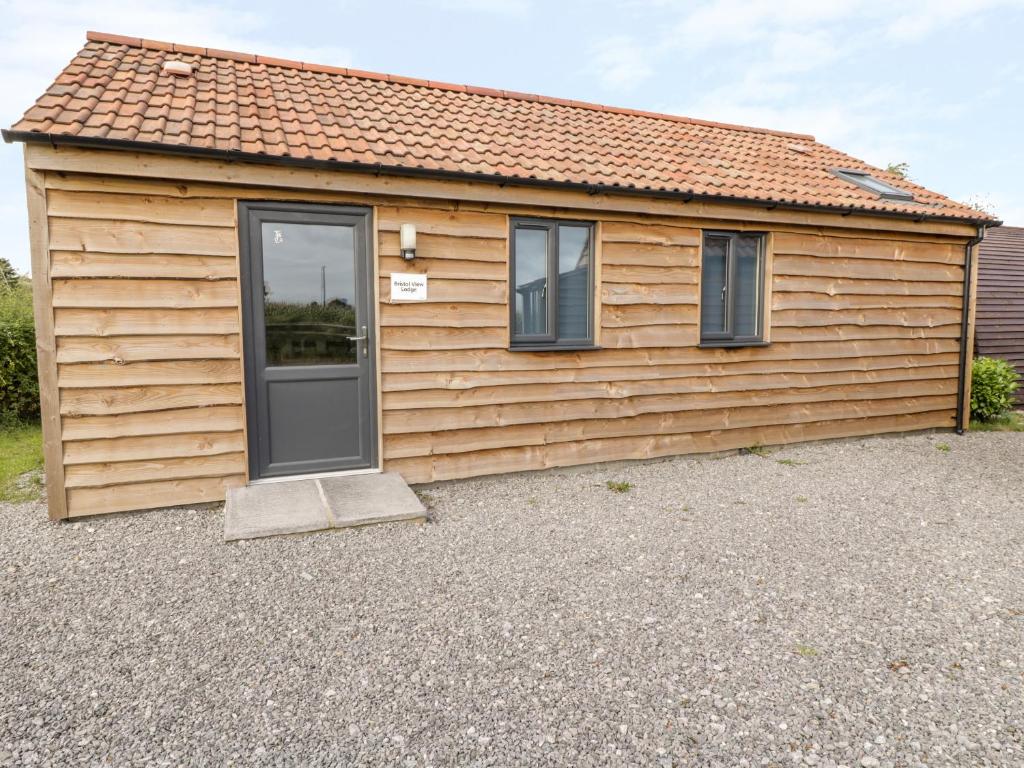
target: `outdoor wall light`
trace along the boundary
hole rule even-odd
[[[414,224],[406,223],[400,225],[400,245],[401,255],[405,260],[410,261],[414,259],[416,254],[416,230]]]

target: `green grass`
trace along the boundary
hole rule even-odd
[[[1001,416],[995,417],[989,421],[984,421],[972,420],[970,424],[970,431],[987,432],[1005,431],[1010,432],[1024,432],[1024,413],[1020,412],[1015,412]]]
[[[634,487],[631,483],[624,481],[616,481],[608,480],[606,483],[608,489],[617,493],[626,493]]]
[[[801,466],[807,463],[796,459],[788,458],[776,460],[778,464],[786,466]]]
[[[951,451],[951,446],[947,443],[940,443],[936,445],[936,449],[941,452],[945,452],[947,453]]]
[[[42,468],[43,462],[41,428],[37,423],[7,428],[0,430],[0,502],[14,502],[34,500],[40,498],[42,487],[40,481],[18,484],[18,478],[24,473]]]

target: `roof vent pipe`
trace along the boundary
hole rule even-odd
[[[182,61],[171,60],[163,62],[162,73],[180,77],[187,77],[192,75],[192,65]]]

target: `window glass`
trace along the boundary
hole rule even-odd
[[[356,363],[356,347],[347,337],[356,335],[355,227],[349,226],[263,222],[261,226],[264,287],[264,312],[267,366],[342,364]]]
[[[548,335],[547,289],[548,247],[548,231],[544,229],[518,227],[515,231],[514,251],[515,255],[515,320],[514,331],[515,335]]]
[[[593,343],[593,225],[549,219],[512,219],[511,280],[514,294],[511,300],[511,342],[513,346],[584,346]]]
[[[728,238],[708,237],[704,240],[703,257],[703,269],[701,277],[701,322],[702,334],[727,333],[727,300],[726,287]]]
[[[760,310],[760,237],[736,237],[734,245],[734,258],[736,262],[733,335],[737,337],[751,337],[759,335],[758,318]]]
[[[740,346],[761,341],[763,333],[764,236],[759,234],[720,232],[709,232],[704,235],[701,282],[701,342],[713,345]]]
[[[879,193],[891,193],[898,190],[870,176],[866,175],[857,175],[856,177],[859,182],[870,189]]]
[[[909,201],[915,199],[912,193],[895,187],[864,172],[849,170],[834,170],[835,174],[840,178],[873,192],[886,199],[901,200]]]
[[[586,340],[590,335],[590,227],[585,227],[564,225],[559,227],[558,250],[558,335],[560,339]]]

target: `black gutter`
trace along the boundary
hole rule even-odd
[[[971,306],[971,281],[973,266],[973,255],[974,247],[982,241],[985,235],[986,225],[978,224],[976,236],[970,239],[965,245],[962,310],[960,342],[956,416],[956,425],[955,430],[958,435],[963,435],[965,431],[965,423],[969,414],[969,404],[964,403],[968,362],[967,356],[969,325],[969,317]]]
[[[505,175],[441,170],[416,167],[386,166],[379,163],[364,163],[277,156],[183,145],[20,131],[2,129],[4,142],[44,143],[56,148],[60,145],[178,155],[230,161],[359,172],[380,175],[384,173],[394,176],[480,182],[551,189],[583,191],[589,194],[607,193],[676,200],[683,202],[702,201],[762,207],[769,209],[779,208],[831,213],[845,215],[858,214],[923,222],[928,220],[994,226],[1001,223],[978,218],[955,217],[904,212],[795,202],[775,201],[724,195],[702,194],[684,191],[549,180]]]

